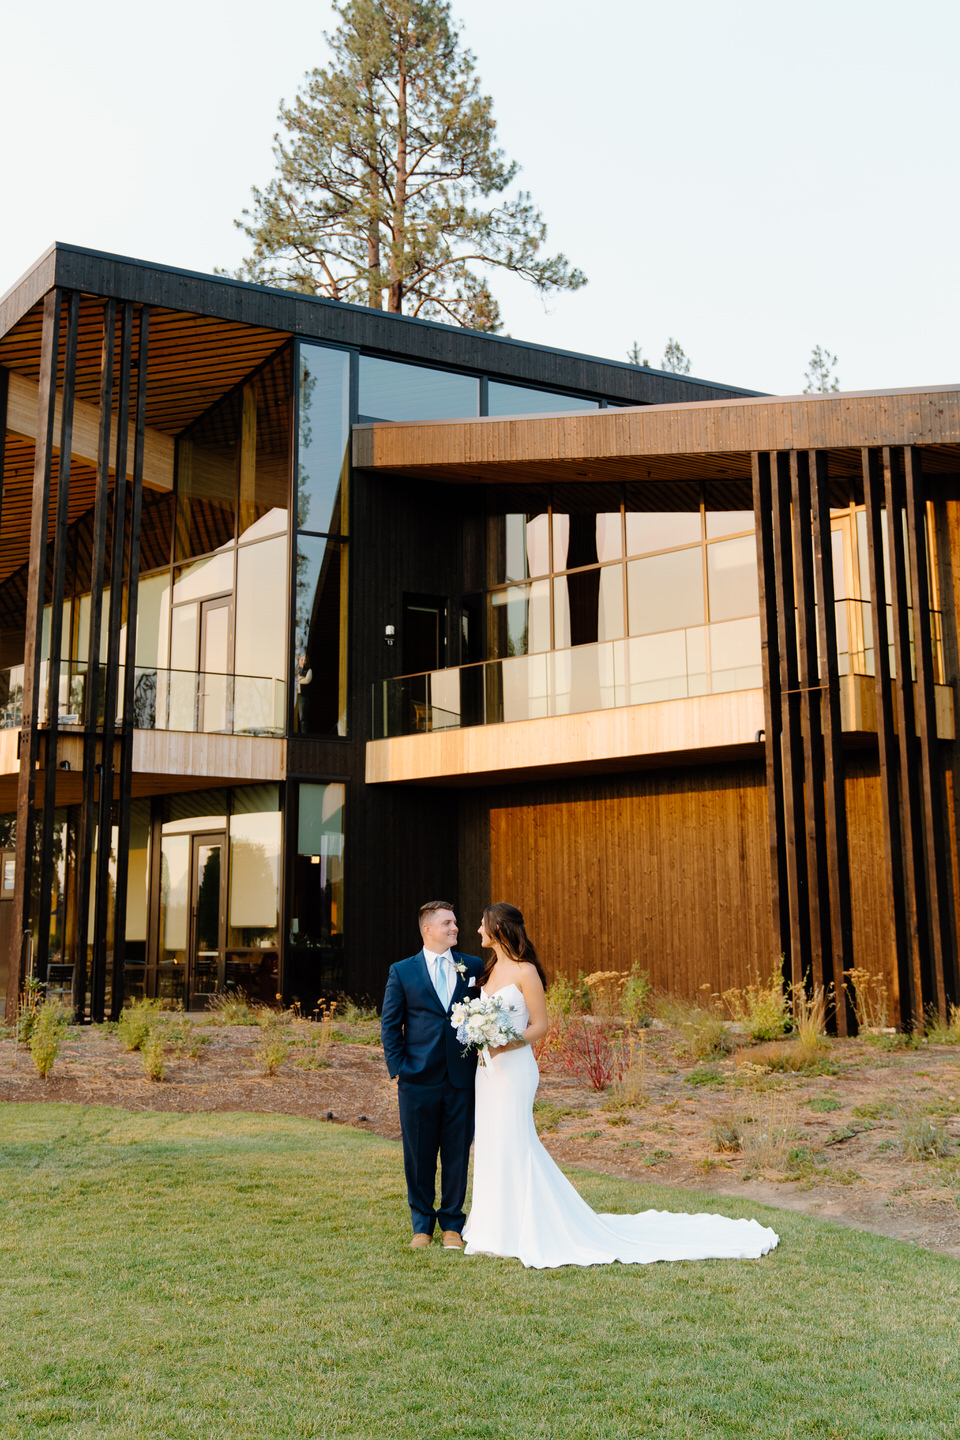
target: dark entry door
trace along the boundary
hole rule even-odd
[[[406,731],[422,731],[428,727],[428,683],[425,673],[446,667],[447,601],[445,597],[406,594],[403,602],[401,663],[403,675],[412,677],[405,686],[406,718]]]
[[[190,953],[188,979],[190,1009],[204,1009],[212,996],[223,989],[225,962],[225,895],[226,853],[225,836],[222,832],[192,836]]]

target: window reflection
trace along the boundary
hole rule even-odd
[[[759,609],[756,543],[752,536],[707,545],[707,561],[710,619],[714,622],[757,613]]]
[[[701,521],[699,508],[694,512],[626,512],[626,539],[628,555],[644,554],[674,547],[697,544],[701,541]]]
[[[718,511],[706,510],[705,517],[707,538],[710,539],[755,529],[755,521],[753,509],[747,510],[726,510]]]
[[[527,585],[510,587],[489,596],[488,613],[488,658],[504,658],[542,652],[550,649],[550,598],[548,581],[540,581]]]
[[[535,512],[525,514],[513,513],[490,515],[488,523],[488,574],[490,585],[544,575],[549,572],[548,514]]]
[[[619,638],[623,635],[623,574],[621,566],[615,565],[571,574],[554,580],[554,648],[559,649]]]
[[[635,635],[701,624],[704,618],[702,550],[698,547],[628,562],[627,568],[629,633]]]
[[[332,735],[346,733],[346,546],[339,540],[300,535],[297,543],[296,596],[296,653],[306,657],[302,672],[304,678],[299,687],[298,722],[302,733]]]
[[[337,349],[301,343],[299,354],[299,402],[297,484],[297,527],[321,533],[345,533],[347,520],[345,503],[349,433],[349,353]]]
[[[490,380],[488,384],[487,411],[488,416],[508,416],[513,415],[573,412],[599,408],[599,401]]]
[[[361,355],[359,361],[359,412],[361,420],[416,421],[475,417],[479,415],[479,379],[465,375]]]
[[[321,994],[341,989],[343,982],[344,819],[345,785],[335,784],[300,784],[298,791],[298,835],[293,880],[288,959],[288,987],[306,1014],[312,1010]]]

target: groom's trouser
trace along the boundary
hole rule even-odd
[[[432,1233],[437,1222],[442,1230],[462,1231],[465,1221],[464,1202],[466,1194],[469,1154],[474,1128],[474,1087],[456,1088],[448,1084],[428,1085],[405,1083],[401,1077],[398,1084],[398,1098],[408,1196],[414,1233]],[[438,1156],[441,1169],[441,1195],[439,1208],[435,1208],[436,1174]]]

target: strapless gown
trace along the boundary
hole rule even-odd
[[[471,1209],[463,1232],[467,1253],[519,1258],[527,1268],[552,1268],[562,1266],[725,1258],[756,1259],[778,1245],[777,1233],[753,1220],[735,1220],[717,1215],[648,1211],[631,1215],[594,1213],[560,1170],[539,1141],[533,1119],[533,1102],[540,1078],[533,1050],[528,1046],[491,1056],[477,1069],[474,1174]],[[514,1015],[515,1028],[522,1032],[530,1018],[519,987],[512,984],[497,992]]]

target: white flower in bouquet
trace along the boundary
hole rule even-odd
[[[472,999],[464,999],[453,1006],[451,1013],[451,1023],[466,1055],[471,1049],[481,1050],[487,1047],[498,1047],[520,1037],[520,1032],[515,1028],[513,1012],[505,1008],[496,995],[487,996],[481,995]]]

